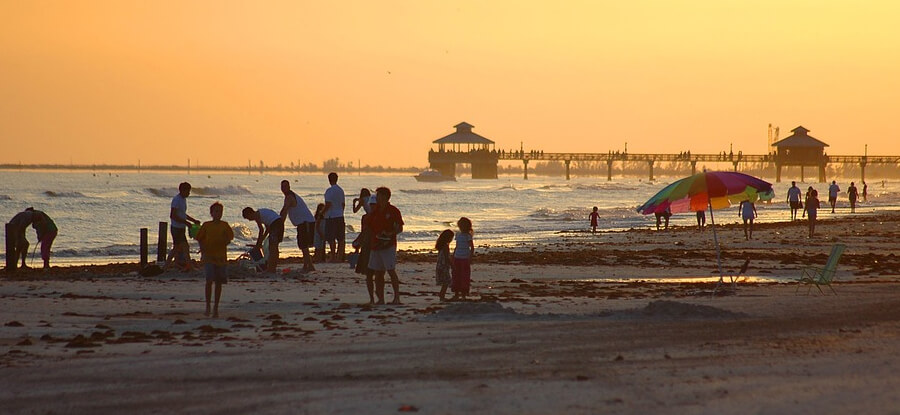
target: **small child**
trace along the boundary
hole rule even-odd
[[[449,244],[454,239],[454,232],[449,229],[442,232],[436,242],[435,248],[437,251],[437,257],[436,272],[435,276],[437,284],[441,287],[439,295],[440,301],[446,301],[445,297],[448,286],[451,281],[451,261]]]
[[[215,299],[213,311],[213,317],[218,318],[222,285],[227,283],[226,267],[227,263],[227,246],[234,238],[233,230],[229,224],[221,220],[223,215],[224,208],[221,203],[216,202],[210,206],[210,214],[213,220],[203,223],[195,237],[199,241],[201,252],[201,260],[204,265],[206,278],[205,292],[206,308],[205,315],[210,316],[210,304],[212,287],[215,283]]]
[[[471,220],[465,217],[461,217],[457,223],[459,230],[455,237],[456,243],[453,256],[452,265],[452,278],[451,287],[454,293],[452,300],[465,300],[470,291],[471,279],[471,260],[474,254],[473,229]]]
[[[314,262],[320,263],[325,261],[325,240],[324,231],[325,217],[324,219],[325,206],[324,202],[317,205],[316,211],[314,216],[315,220],[314,245],[315,250],[314,257]]]
[[[593,210],[590,214],[589,219],[590,217],[590,225],[592,229],[592,233],[596,233],[596,229],[598,225],[598,220],[599,218],[598,207],[594,205]]]

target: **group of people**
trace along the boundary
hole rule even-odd
[[[297,244],[303,255],[303,273],[315,270],[313,257],[310,253],[310,247],[316,247],[316,261],[325,261],[325,244],[330,246],[330,262],[341,262],[345,261],[345,193],[338,183],[338,175],[332,172],[328,176],[330,187],[324,192],[324,202],[317,205],[315,215],[308,207],[302,197],[292,190],[288,179],[280,183],[284,199],[280,212],[267,208],[244,207],[240,213],[243,218],[257,224],[258,234],[255,243],[248,245],[252,252],[260,252],[265,261],[265,272],[276,273],[279,257],[279,245],[283,241],[286,221],[290,221],[297,231]],[[206,277],[206,313],[217,317],[222,284],[226,284],[227,247],[235,237],[227,222],[222,221],[224,207],[219,201],[210,206],[211,220],[203,223],[187,214],[187,200],[192,186],[186,182],[179,184],[179,193],[172,198],[170,213],[173,247],[167,259],[167,265],[173,265],[183,271],[192,270],[192,264],[186,229],[196,227],[196,232],[189,232],[200,244],[201,259]],[[391,192],[388,187],[379,187],[374,194],[364,188],[359,199],[354,199],[353,212],[364,210],[360,234],[353,243],[361,260],[357,262],[356,271],[366,275],[371,303],[384,303],[384,276],[389,273],[394,294],[392,304],[400,304],[399,278],[396,272],[397,234],[403,231],[403,220],[399,209],[390,204]]]
[[[37,243],[41,245],[41,257],[43,261],[43,269],[50,269],[50,257],[52,244],[56,237],[58,232],[57,224],[46,214],[42,211],[29,207],[14,216],[10,221],[7,229],[8,233],[8,237],[12,242],[12,255],[11,262],[14,266],[18,267],[19,260],[21,260],[21,268],[30,268],[26,263],[29,245],[26,235],[27,229],[30,225],[35,230],[38,241]]]

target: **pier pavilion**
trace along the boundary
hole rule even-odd
[[[528,180],[528,167],[530,161],[562,161],[566,167],[565,179],[570,180],[570,166],[572,161],[604,162],[607,166],[607,180],[611,182],[614,163],[638,162],[646,163],[650,181],[654,180],[654,166],[660,162],[682,162],[690,164],[692,175],[697,172],[697,163],[730,163],[736,172],[741,164],[762,164],[775,167],[776,181],[781,182],[782,166],[801,166],[801,181],[805,181],[803,169],[806,165],[818,167],[818,182],[826,182],[826,168],[830,163],[855,164],[861,167],[861,180],[865,182],[866,166],[873,164],[900,166],[900,156],[878,156],[828,155],[823,151],[827,144],[808,135],[809,130],[801,126],[792,130],[792,135],[772,144],[775,150],[762,155],[749,155],[741,153],[696,154],[689,151],[676,154],[637,154],[624,152],[590,153],[553,153],[536,150],[526,151],[522,148],[511,151],[495,151],[493,141],[472,132],[473,125],[463,122],[455,126],[456,132],[434,141],[438,146],[429,150],[429,161],[431,168],[440,171],[443,175],[456,176],[456,163],[468,163],[472,165],[472,177],[478,179],[496,179],[498,175],[498,161],[519,161],[523,163],[524,178]]]
[[[431,168],[438,171],[445,176],[456,176],[456,163],[466,163],[471,164],[472,179],[496,179],[498,175],[498,155],[494,147],[495,142],[471,131],[475,127],[465,121],[454,126],[455,132],[432,142],[438,146],[436,151],[433,147],[429,152],[429,164]]]
[[[774,158],[776,170],[776,182],[781,182],[782,166],[800,166],[801,176],[800,182],[804,182],[804,166],[813,166],[818,168],[818,178],[819,182],[826,182],[825,173],[828,160],[823,149],[829,145],[807,134],[810,130],[799,126],[790,131],[794,134],[772,144],[776,149],[775,158]]]

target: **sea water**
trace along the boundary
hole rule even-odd
[[[191,182],[193,190],[188,200],[188,214],[202,221],[209,220],[209,205],[219,200],[225,207],[224,219],[234,227],[236,239],[228,249],[232,258],[246,251],[258,234],[257,226],[239,216],[243,207],[280,209],[284,201],[279,182],[286,178],[313,212],[329,185],[325,174],[259,174],[210,172],[172,173],[136,172],[0,171],[0,216],[5,222],[27,207],[45,211],[61,229],[53,247],[53,264],[102,264],[114,262],[134,262],[138,261],[140,228],[149,228],[150,260],[155,260],[158,222],[169,222],[170,203],[181,181]],[[462,216],[470,217],[474,225],[476,246],[519,247],[531,244],[590,238],[588,216],[595,205],[600,213],[599,231],[655,227],[655,217],[638,214],[635,209],[667,184],[679,178],[664,177],[652,182],[638,178],[575,177],[568,181],[561,177],[531,176],[526,180],[521,176],[503,176],[496,180],[475,180],[462,176],[455,182],[419,183],[409,174],[340,174],[339,183],[346,195],[347,244],[357,236],[362,212],[352,213],[352,199],[358,196],[360,189],[386,186],[392,190],[391,202],[402,211],[405,226],[398,239],[400,249],[429,250],[443,229],[456,229],[455,222]],[[900,183],[872,180],[868,189],[868,202],[859,205],[856,212],[863,213],[897,209],[900,204]],[[790,181],[775,184],[775,204],[758,203],[759,222],[787,221],[790,212],[784,201]],[[294,228],[288,224],[281,255],[299,255]],[[827,185],[822,183],[799,183],[802,191],[811,185],[818,190],[823,204],[820,217],[826,218]],[[717,224],[738,222],[737,207],[715,212]],[[838,179],[842,189],[837,215],[850,214],[846,193],[850,180]],[[670,224],[691,226],[697,224],[693,213],[672,216]],[[36,236],[29,228],[28,237],[34,249]],[[38,252],[35,264],[41,264]]]

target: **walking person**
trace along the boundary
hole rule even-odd
[[[867,202],[867,185],[865,181],[863,181],[862,196],[864,202]]]
[[[16,264],[21,257],[21,268],[26,269],[30,268],[26,264],[29,243],[26,236],[26,231],[28,226],[32,225],[34,216],[34,209],[30,207],[15,215],[10,221],[9,233],[8,237],[13,241],[13,248],[12,252],[14,256],[12,263]]]
[[[386,187],[379,187],[376,191],[376,205],[370,214],[372,216],[368,223],[368,227],[371,233],[371,250],[369,260],[369,268],[374,270],[376,294],[378,298],[378,304],[384,304],[384,276],[386,272],[390,275],[394,296],[391,304],[401,305],[399,288],[400,282],[395,269],[396,265],[397,235],[402,232],[404,224],[400,210],[389,203],[391,195],[390,189]]]
[[[263,245],[263,241],[268,237],[269,248],[266,257],[267,272],[275,274],[277,268],[277,264],[279,257],[279,245],[283,239],[284,229],[284,222],[280,215],[272,209],[262,208],[255,210],[250,207],[245,207],[242,211],[242,217],[250,221],[256,222],[259,230],[259,235],[254,247],[260,249]]]
[[[801,194],[801,190],[796,186],[796,182],[792,180],[791,184],[792,184],[787,193],[787,201],[790,207],[791,211],[791,219],[792,221],[796,220],[796,215],[801,208],[802,210],[802,203],[800,200]]]
[[[170,230],[173,242],[173,248],[166,260],[167,266],[174,262],[175,266],[183,272],[187,272],[192,270],[190,254],[190,247],[187,238],[187,227],[193,223],[198,224],[201,222],[187,214],[187,199],[190,195],[192,187],[190,183],[186,182],[179,183],[179,192],[172,199],[170,211],[170,219],[171,221]]]
[[[589,216],[592,233],[596,233],[596,229],[598,225],[599,215],[597,206],[594,206],[592,211]]]
[[[290,182],[287,180],[282,180],[281,185],[281,190],[285,197],[283,206],[280,215],[283,222],[288,217],[297,230],[297,244],[303,255],[303,265],[302,272],[307,273],[315,270],[309,250],[309,248],[314,242],[315,222],[315,218],[304,201],[300,196],[290,189]]]
[[[457,223],[459,230],[455,236],[456,244],[453,255],[452,266],[452,278],[451,287],[454,293],[452,300],[461,300],[465,301],[470,292],[471,282],[471,261],[474,255],[473,227],[471,220],[465,217],[461,217]]]
[[[212,220],[203,223],[195,237],[199,242],[201,251],[201,261],[204,265],[205,277],[205,296],[206,308],[205,315],[210,317],[211,309],[211,298],[214,284],[214,306],[212,310],[212,316],[217,319],[219,315],[219,306],[223,284],[227,284],[227,246],[234,238],[233,230],[229,224],[222,220],[224,206],[218,202],[214,202],[209,209]]]
[[[331,256],[331,262],[343,261],[345,254],[345,221],[344,217],[345,201],[345,195],[343,189],[337,184],[338,176],[336,172],[332,172],[327,176],[331,186],[324,192],[325,208],[325,234],[326,242],[329,244]]]
[[[851,182],[848,191],[848,197],[851,208],[851,213],[855,213],[855,209],[857,200],[858,200],[859,194],[854,182]]]
[[[805,194],[804,200],[803,204],[806,205],[810,199],[812,194],[814,190],[812,186],[809,186]],[[807,211],[804,207],[802,214],[803,217],[805,217],[807,213]]]
[[[705,211],[706,210],[699,210],[696,212],[696,216],[698,225],[698,229],[701,233],[702,232],[706,222]]]
[[[815,227],[817,216],[817,211],[820,207],[820,203],[818,199],[818,194],[816,190],[812,189],[810,191],[810,195],[807,199],[805,206],[805,212],[808,213],[809,231],[809,238],[813,238],[815,234]]]
[[[746,240],[752,239],[753,225],[754,219],[758,216],[754,203],[749,201],[742,201],[739,206],[739,215],[743,220],[743,228]]]
[[[838,193],[840,192],[840,188],[834,180],[829,187],[829,202],[831,206],[831,213],[835,213],[835,207]]]
[[[54,221],[44,212],[37,210],[33,210],[33,219],[32,226],[35,230],[37,235],[38,241],[41,245],[41,257],[43,261],[43,268],[46,270],[50,269],[50,257],[52,244],[58,233],[58,228]]]

